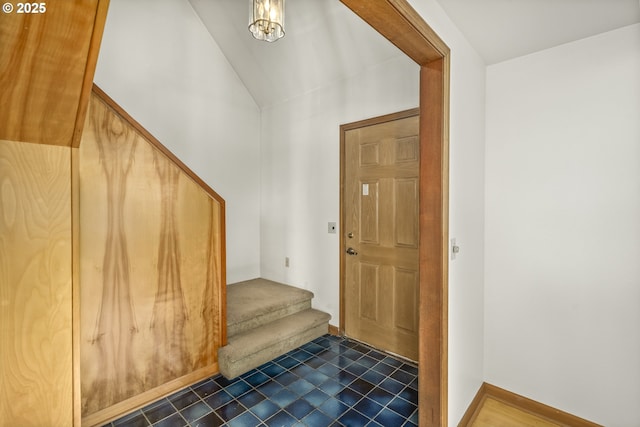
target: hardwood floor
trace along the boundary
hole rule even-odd
[[[470,427],[512,427],[516,426],[529,427],[556,427],[562,425],[529,413],[492,398],[488,397],[483,402],[478,414]]]
[[[600,425],[533,400],[489,384],[483,383],[473,401],[457,427],[602,427]]]

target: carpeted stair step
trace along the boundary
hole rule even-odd
[[[219,367],[222,375],[229,379],[234,378],[271,360],[327,333],[330,315],[314,309],[306,309],[232,336],[228,337],[228,345],[219,349],[218,356]]]
[[[303,310],[311,309],[311,300],[314,296],[312,292],[264,279],[259,278],[228,285],[227,290],[227,334],[229,338],[235,335]]]

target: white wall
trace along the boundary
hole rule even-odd
[[[602,424],[617,427],[640,426],[640,215],[640,25],[635,25],[488,67],[487,82],[485,373],[488,382]]]
[[[96,83],[143,126],[225,199],[227,211],[227,278],[229,283],[260,276],[259,208],[260,194],[260,110],[188,2],[169,0],[111,0],[95,77]]]
[[[403,55],[354,77],[274,106],[264,108],[262,119],[262,221],[261,225],[262,257],[261,269],[263,277],[306,288],[314,292],[314,306],[331,314],[333,326],[339,324],[339,229],[336,234],[328,234],[327,222],[339,222],[340,162],[339,125],[363,119],[417,107],[419,103],[419,67]],[[285,257],[290,257],[290,266],[285,268]]]
[[[261,270],[264,277],[307,288],[315,293],[314,306],[332,314],[332,325],[339,325],[339,229],[337,234],[327,234],[327,221],[339,222],[339,125],[345,123],[418,106],[419,77],[417,65],[404,58],[389,62],[350,79],[263,110],[262,123],[262,257]],[[452,49],[451,110],[451,148],[450,231],[461,247],[461,252],[450,267],[449,346],[449,416],[451,425],[456,425],[483,381],[484,151],[485,65],[451,22],[436,2],[431,0],[416,2],[413,6],[434,28]],[[290,268],[284,266],[284,257],[290,257]]]
[[[484,201],[485,109],[485,64],[436,2],[432,0],[408,0],[414,8],[447,44],[451,50],[450,162],[450,237],[455,239],[461,251],[449,265],[449,369],[448,388],[449,426],[456,426],[483,382],[484,266]]]

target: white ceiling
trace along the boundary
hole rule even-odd
[[[189,0],[197,13],[259,106],[264,107],[326,86],[338,80],[353,76],[363,70],[387,61],[405,57],[401,52],[357,17],[337,0],[289,0],[286,4],[286,36],[273,44],[254,40],[248,30],[248,0]],[[451,19],[489,65],[625,26],[640,22],[640,0],[437,0]]]
[[[405,57],[401,52],[337,0],[290,0],[286,3],[285,26],[286,37],[272,43],[255,40],[248,31],[249,1],[245,0],[189,0],[193,7],[259,106],[271,105],[282,101],[326,86],[334,82],[357,74],[363,70],[394,58]]]
[[[492,64],[535,52],[640,22],[640,0],[437,0],[451,19],[483,58],[487,64]]]

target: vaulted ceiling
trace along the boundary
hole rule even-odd
[[[409,60],[394,46],[364,23],[337,0],[288,0],[286,4],[286,37],[274,43],[257,42],[248,31],[248,1],[230,0],[189,0],[195,10],[260,107],[271,105],[326,86],[334,82],[357,74],[363,70],[391,60]],[[640,0],[436,0],[488,65],[640,22]],[[409,0],[414,4],[421,0]]]
[[[249,2],[245,0],[190,0],[193,7],[260,107],[270,105],[326,86],[335,81],[352,76],[367,68],[405,55],[337,0],[289,0],[286,4],[285,26],[286,34],[284,38],[272,43],[256,41],[248,31]]]

